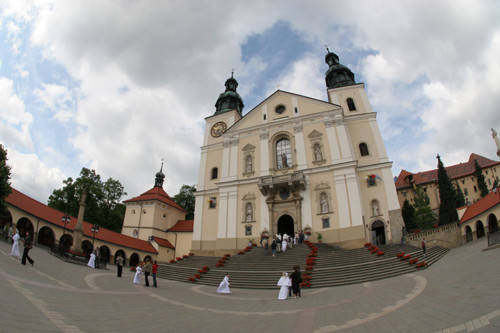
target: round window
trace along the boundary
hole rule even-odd
[[[280,114],[284,113],[286,109],[284,105],[281,104],[279,105],[275,108],[275,112],[279,114]]]

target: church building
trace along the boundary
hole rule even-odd
[[[291,234],[303,230],[314,241],[321,241],[345,248],[362,247],[365,242],[387,243],[400,242],[403,223],[389,158],[373,111],[362,83],[356,83],[352,71],[339,63],[339,56],[328,51],[325,60],[329,67],[325,75],[328,101],[324,101],[290,92],[278,90],[243,116],[244,103],[237,91],[238,81],[232,76],[225,82],[225,91],[217,99],[215,113],[207,118],[199,170],[191,252],[200,255],[217,255],[235,252],[245,247],[251,241],[258,243],[263,236],[271,238],[277,234]]]

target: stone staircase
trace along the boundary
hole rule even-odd
[[[256,247],[242,255],[233,255],[225,262],[224,267],[216,267],[219,257],[190,256],[174,264],[160,264],[157,275],[161,278],[191,283],[188,278],[198,274],[202,277],[194,283],[213,286],[218,286],[226,273],[230,274],[231,287],[236,288],[277,289],[276,284],[283,271],[291,273],[294,265],[300,265],[302,273],[304,270],[307,256],[312,250],[305,244],[299,244],[290,249],[273,257],[269,254],[265,256],[262,247]],[[316,260],[312,273],[311,286],[313,288],[338,286],[372,281],[414,272],[417,268],[413,265],[396,257],[397,253],[402,251],[422,261],[422,251],[418,248],[410,246],[388,245],[379,246],[386,253],[380,257],[372,253],[366,248],[350,250],[343,250],[327,244],[315,244],[318,249]],[[448,249],[438,247],[428,248],[424,261],[430,266],[447,253]],[[198,272],[204,265],[209,267],[208,273],[202,274]]]

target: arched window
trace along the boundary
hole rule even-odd
[[[366,143],[360,143],[359,146],[359,148],[361,156],[368,156],[369,154],[369,152],[368,147]]]
[[[285,138],[280,140],[279,140],[276,145],[276,155],[277,167],[278,169],[291,167],[292,163],[291,145],[289,140]]]
[[[348,98],[347,100],[347,104],[350,111],[356,111],[356,108],[354,102],[352,98]]]
[[[214,167],[211,172],[211,179],[217,179],[218,177],[218,168],[216,167]]]

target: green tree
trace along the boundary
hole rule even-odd
[[[402,215],[406,229],[406,230],[411,231],[416,229],[415,218],[415,208],[411,205],[407,199],[404,200],[402,211]]]
[[[0,217],[4,216],[7,212],[6,199],[10,194],[12,192],[10,180],[10,174],[11,167],[7,163],[8,158],[7,157],[7,149],[6,151],[1,143],[0,145]]]
[[[415,206],[415,223],[417,228],[424,229],[428,229],[432,228],[433,224],[436,219],[431,209],[430,204],[430,200],[426,192],[425,193],[421,186],[416,186],[414,199],[415,203],[414,208]]]
[[[439,224],[442,225],[457,221],[458,219],[458,215],[456,209],[456,201],[457,195],[454,187],[441,160],[439,155],[437,155],[438,163],[438,185],[440,202],[439,209]]]
[[[484,175],[482,171],[482,169],[476,159],[475,161],[475,174],[477,182],[478,187],[480,191],[480,196],[482,197],[486,196],[489,192],[486,184]]]
[[[86,168],[82,168],[80,175],[75,181],[70,177],[63,182],[64,186],[60,189],[54,190],[48,201],[49,206],[74,216],[78,215],[81,194],[85,191],[87,194],[84,220],[120,233],[125,211],[124,205],[119,202],[122,196],[127,194],[120,182],[111,178],[103,183],[99,174],[92,170]]]
[[[173,197],[174,202],[175,202],[187,211],[186,220],[190,220],[194,219],[195,199],[194,194],[193,194],[196,190],[195,185],[182,185],[179,193]]]
[[[456,207],[458,208],[462,207],[466,205],[465,198],[465,197],[458,183],[455,184],[456,202]]]

